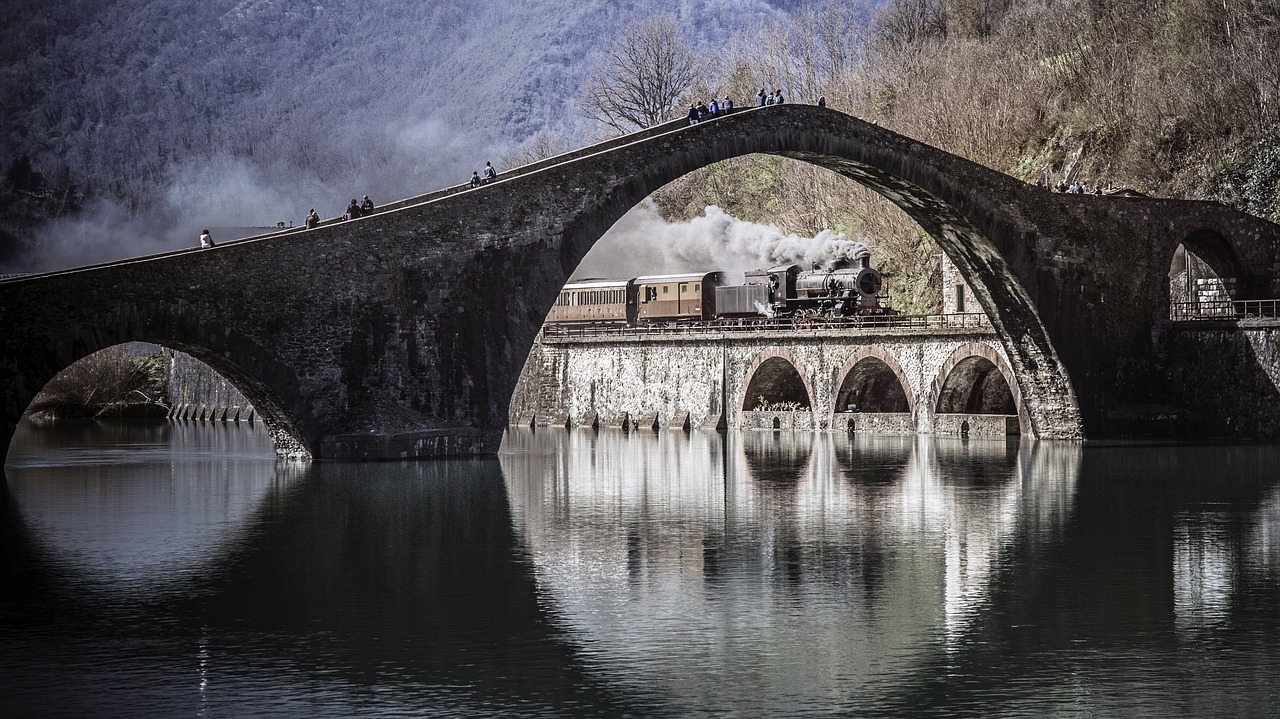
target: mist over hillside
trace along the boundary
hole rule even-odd
[[[656,11],[674,12],[694,44],[711,59],[741,31],[785,16],[793,3],[752,0],[682,3],[531,0],[505,3],[328,0],[304,5],[286,0],[67,0],[42,4],[2,0],[0,15],[0,162],[10,169],[24,156],[30,159],[33,189],[63,198],[32,247],[20,246],[17,236],[0,237],[0,265],[11,271],[48,269],[188,246],[201,226],[246,226],[300,223],[311,206],[324,218],[340,214],[350,198],[366,194],[384,202],[452,184],[543,130],[585,144],[598,129],[579,110],[583,80],[599,49],[628,22]]]

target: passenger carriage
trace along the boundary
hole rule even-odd
[[[723,282],[723,272],[709,272],[644,276],[633,279],[637,305],[636,320],[640,322],[712,320],[716,315],[716,301],[715,288]]]
[[[634,324],[636,317],[635,292],[632,279],[622,280],[591,280],[566,284],[547,316],[547,322],[554,323],[604,324]]]

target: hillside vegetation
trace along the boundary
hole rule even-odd
[[[717,77],[702,93],[748,99],[761,84],[785,88],[791,101],[812,102],[822,94],[831,106],[1031,182],[1087,181],[1091,185],[1128,186],[1156,196],[1217,200],[1276,222],[1280,216],[1280,5],[1267,0],[889,0],[869,16],[856,6],[835,2],[797,12],[786,24],[773,24],[723,58]],[[869,244],[895,278],[896,302],[919,312],[936,308],[936,249],[913,222],[882,199],[833,174],[791,161],[758,156],[720,164],[669,186],[658,199],[663,212],[670,217],[694,216],[713,203],[746,220],[775,222],[788,231],[811,232],[833,227]]]
[[[465,180],[486,161],[546,130],[578,141],[589,129],[578,111],[578,88],[598,44],[631,19],[661,5],[654,0],[619,5],[606,0],[501,2],[390,0],[301,3],[285,0],[0,0],[0,173],[25,163],[20,183],[0,182],[0,270],[49,269],[48,242],[82,238],[62,256],[79,263],[174,247],[174,240],[189,246],[200,227],[274,225],[277,220],[300,222],[312,206],[325,218],[341,214],[350,198],[368,194],[381,203]],[[782,13],[767,0],[726,0],[689,7],[679,17],[692,36],[723,37]],[[37,239],[35,226],[48,219],[82,217],[82,223],[68,221]]]

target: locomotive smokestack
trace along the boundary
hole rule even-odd
[[[827,271],[835,271],[847,269],[861,269],[869,266],[870,252],[864,244],[847,240],[843,245],[837,245],[831,255],[823,262],[815,264],[814,269],[819,269]]]

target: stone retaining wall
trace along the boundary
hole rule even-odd
[[[234,385],[204,363],[184,353],[172,350],[165,350],[166,362],[166,376],[170,407],[169,418],[174,419],[204,421],[255,421],[256,410]]]
[[[1148,406],[1131,408],[1131,414],[1150,423],[1155,418],[1163,421],[1170,436],[1199,437],[1280,438],[1280,328],[1274,320],[1242,321],[1236,322],[1192,322],[1176,324],[1164,332],[1163,345],[1174,368],[1170,375],[1168,398]]]

